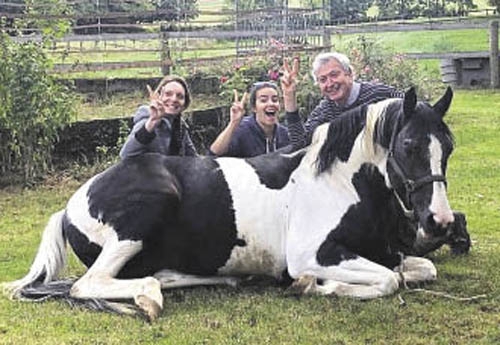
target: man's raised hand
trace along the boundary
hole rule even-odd
[[[290,67],[288,60],[284,59],[282,70],[281,84],[282,90],[284,94],[295,93],[298,80],[297,80],[300,69],[300,61],[299,57],[294,57],[292,62],[292,66]]]

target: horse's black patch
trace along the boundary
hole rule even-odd
[[[285,155],[278,151],[270,154],[245,159],[255,170],[259,178],[260,182],[270,189],[282,189],[289,181],[291,173],[297,168],[305,154],[305,151],[300,152],[290,155]]]
[[[364,163],[357,174],[353,174],[352,181],[361,200],[349,208],[342,218],[338,226],[330,232],[325,241],[320,247],[317,254],[318,263],[325,266],[339,263],[344,260],[355,258],[354,253],[385,266],[392,268],[399,264],[400,259],[399,255],[391,250],[389,240],[389,232],[397,231],[396,224],[397,220],[394,216],[393,209],[387,207],[392,197],[392,193],[386,186],[383,177],[375,167]]]
[[[161,269],[172,269],[192,274],[211,275],[226,263],[234,246],[241,246],[246,244],[237,238],[232,200],[226,181],[216,161],[210,158],[192,157],[167,157],[155,154],[147,154],[124,160],[98,177],[90,187],[88,193],[91,216],[113,227],[117,232],[119,240],[143,240],[143,250],[130,260],[120,272],[120,277],[134,277],[153,273]]]
[[[387,105],[385,113],[380,116],[377,120],[375,125],[374,136],[373,140],[384,148],[389,149],[391,139],[393,132],[395,126],[401,127],[402,115],[401,116],[402,111],[403,101],[402,99],[395,99]]]
[[[318,263],[323,266],[328,266],[337,265],[341,262],[345,260],[355,259],[359,256],[345,246],[329,236],[328,236],[327,240],[321,245],[318,251],[317,256]]]
[[[247,244],[245,240],[237,238],[235,242],[235,245],[238,246],[243,247],[247,246]]]
[[[72,248],[74,252],[80,260],[86,267],[90,267],[95,261],[101,252],[102,248],[98,245],[89,241],[88,237],[81,232],[71,223],[66,214],[65,214],[62,221],[64,232],[64,234]]]

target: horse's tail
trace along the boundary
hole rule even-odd
[[[20,297],[22,289],[36,282],[40,282],[47,283],[56,279],[60,271],[66,264],[66,239],[63,233],[63,221],[65,210],[62,210],[52,215],[43,233],[41,242],[37,254],[27,275],[19,280],[2,284],[3,290],[13,297]]]
[[[52,215],[43,233],[41,242],[39,248],[32,265],[27,275],[19,280],[0,284],[4,291],[12,297],[24,300],[41,301],[52,299],[57,299],[66,301],[72,306],[79,306],[93,310],[111,312],[120,314],[144,316],[139,308],[132,304],[112,302],[101,299],[81,299],[75,298],[70,295],[70,290],[74,282],[72,279],[62,280],[57,280],[59,273],[66,263],[66,239],[63,232],[63,221],[66,210],[62,210]]]
[[[147,317],[141,309],[133,304],[129,303],[113,302],[98,298],[84,299],[76,298],[71,296],[70,291],[75,281],[74,279],[67,279],[65,280],[60,280],[43,283],[37,281],[18,290],[17,297],[23,300],[37,301],[37,302],[49,300],[61,300],[66,302],[72,307],[79,307],[96,311],[114,313],[122,315],[138,316],[147,319]]]

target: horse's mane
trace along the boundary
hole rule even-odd
[[[387,99],[379,102],[357,107],[344,113],[340,116],[334,119],[329,123],[327,133],[317,157],[316,161],[318,174],[327,170],[337,159],[344,162],[348,160],[355,141],[359,134],[363,131],[364,135],[362,144],[367,151],[375,153],[376,148],[375,143],[388,150],[395,125],[401,129],[403,99]],[[448,126],[444,123],[440,117],[436,117],[432,111],[427,111],[421,107],[433,107],[425,102],[418,102],[416,106],[416,114],[424,123],[434,126],[435,130],[441,134],[441,138],[449,141],[451,147],[454,147],[454,138]]]
[[[400,108],[400,100],[390,99],[383,101],[367,105],[359,106],[343,113],[338,117],[334,118],[329,124],[328,131],[325,139],[320,150],[316,161],[318,174],[324,172],[338,159],[345,162],[349,158],[352,148],[357,137],[364,128],[367,135],[366,144],[372,147],[373,141],[378,142],[377,138],[382,135],[385,136],[387,131],[390,134],[386,127],[393,127],[385,125],[387,123],[392,123],[392,116],[387,115],[387,113],[398,113],[392,108],[396,107]],[[386,111],[390,108],[391,111]]]

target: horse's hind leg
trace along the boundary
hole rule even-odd
[[[171,270],[166,269],[158,272],[154,276],[160,283],[162,289],[166,289],[173,288],[193,286],[208,285],[228,285],[234,287],[236,286],[239,280],[235,277],[219,276],[212,276],[206,277],[186,274]]]
[[[100,254],[95,262],[89,269],[71,288],[70,293],[71,297],[86,299],[92,298],[113,299],[133,299],[138,307],[145,312],[146,316],[151,320],[155,319],[159,314],[163,306],[163,298],[159,281],[152,277],[148,277],[137,279],[118,279],[114,278],[125,264],[142,249],[142,241],[133,241],[127,240],[119,241],[115,239],[110,239],[105,244]]]

